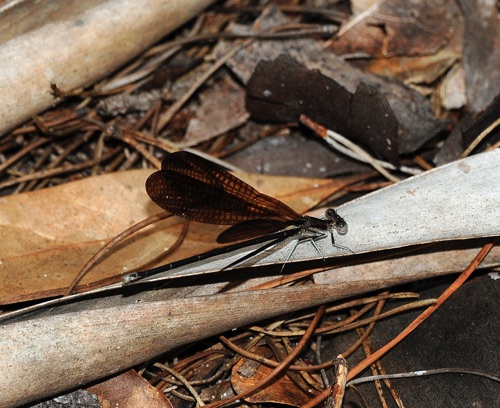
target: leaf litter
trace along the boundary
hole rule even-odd
[[[219,158],[251,147],[264,152],[272,148],[272,138],[312,137],[310,131],[299,125],[299,116],[304,114],[329,129],[349,137],[377,159],[385,159],[395,167],[394,175],[406,177],[396,169],[402,165],[421,170],[455,160],[466,146],[478,139],[473,155],[498,146],[498,75],[490,74],[496,52],[480,60],[481,41],[494,35],[477,36],[464,26],[483,27],[480,15],[465,13],[465,4],[443,1],[435,9],[413,4],[414,9],[398,8],[398,1],[387,1],[372,9],[358,10],[350,17],[340,9],[333,20],[323,19],[325,8],[312,15],[307,7],[291,9],[273,7],[247,11],[234,1],[206,12],[204,16],[136,59],[128,69],[86,90],[53,89],[66,101],[3,136],[0,186],[5,197],[1,227],[4,240],[2,254],[3,304],[60,295],[72,274],[114,234],[156,211],[143,192],[142,181],[153,169],[132,172],[126,170],[145,167],[161,157],[162,152],[190,146]],[[246,388],[226,367],[241,367],[242,361],[214,337],[204,343],[190,343],[191,349],[149,365],[142,374],[165,391],[175,405],[185,398],[186,385],[165,368],[169,367],[198,387],[204,386],[200,397],[208,401]],[[425,267],[431,260],[434,270],[447,273],[463,269],[487,238],[499,232],[486,209],[474,216],[474,203],[485,197],[478,188],[467,192],[470,161],[456,167],[465,182],[460,203],[469,208],[476,226],[489,225],[455,235],[451,244],[442,243],[427,255],[425,247],[405,258],[390,254],[368,261],[367,267],[398,273],[409,272],[413,280],[435,276]],[[95,276],[120,276],[129,259],[138,264],[152,255],[143,248],[167,247],[181,228],[181,222],[171,222],[168,229],[163,225],[143,234],[120,248],[92,272]],[[317,395],[333,380],[316,374],[287,374],[273,385],[248,398],[248,402],[300,405]],[[298,187],[300,179],[281,179],[260,177],[251,184],[275,196],[286,196],[295,210],[306,211],[329,195],[323,192],[311,199],[317,179]],[[233,335],[231,341],[280,361],[297,343],[243,329]],[[314,285],[340,284],[343,275],[372,283],[365,290],[384,290],[375,283],[388,277],[369,274],[360,262],[337,274],[330,271],[315,275]],[[371,180],[381,181],[363,165],[347,170],[346,175],[358,175],[358,186],[349,178],[327,187],[339,197],[357,191]],[[208,249],[217,233],[212,228],[200,225],[196,234],[186,237],[186,249],[172,255],[181,258]],[[193,287],[192,296],[204,286],[205,293],[243,291],[270,280],[255,277],[244,284],[210,282]],[[452,71],[465,90],[455,90],[459,103],[445,106],[439,86]],[[356,232],[357,207],[382,224],[381,211],[367,199],[344,208]],[[298,365],[320,364],[321,337],[314,339]],[[346,311],[333,318],[349,320],[349,315],[366,310],[351,303]],[[493,269],[499,263],[495,247],[485,265]],[[436,190],[447,186],[445,181],[427,191],[430,202],[437,199]],[[212,63],[225,54],[228,61],[212,73]],[[425,174],[420,184],[406,192],[411,195],[427,187]],[[450,225],[441,214],[433,219],[442,230]],[[285,321],[270,323],[284,330],[297,331]],[[483,160],[490,165],[498,167],[498,157],[489,154]],[[315,149],[327,151],[332,156],[346,157],[318,143]],[[288,160],[292,163],[308,152],[297,149]],[[415,65],[398,66],[404,57],[421,67],[415,76]],[[439,210],[437,205],[428,211],[448,211],[453,215],[453,207],[461,207],[456,203]],[[258,363],[254,372],[268,374],[269,368]],[[452,44],[437,63],[431,57]],[[388,62],[381,77],[373,75],[384,61]],[[484,31],[492,30],[492,19],[485,19]],[[467,57],[462,71],[458,69],[463,51]],[[313,283],[301,275],[296,285]],[[360,345],[365,337],[358,332],[359,338],[350,344]],[[467,239],[465,248],[455,247],[460,239]],[[472,77],[470,73],[480,69],[485,75]],[[205,338],[201,329],[191,340]],[[364,238],[376,240],[372,233],[364,233]],[[283,149],[277,153],[280,158],[289,153]],[[210,78],[197,84],[201,74]],[[384,307],[386,299],[372,302]],[[157,72],[150,70],[156,57]],[[127,172],[94,177],[120,170]],[[348,347],[336,351],[346,356]],[[402,284],[401,275],[392,284]],[[492,200],[489,208],[499,208]]]

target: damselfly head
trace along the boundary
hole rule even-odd
[[[330,208],[325,211],[325,217],[328,219],[329,223],[329,229],[331,230],[335,229],[340,235],[344,235],[347,234],[348,230],[348,226],[344,219],[334,210],[334,209]]]

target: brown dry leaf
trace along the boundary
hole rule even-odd
[[[274,381],[263,389],[245,398],[245,401],[255,404],[262,403],[273,403],[284,404],[297,407],[301,406],[310,400],[312,396],[307,394],[302,390],[285,374]],[[243,358],[232,368],[231,382],[236,392],[240,394],[245,392],[267,377],[274,369],[254,361]],[[255,347],[251,351],[258,355],[263,355],[268,358],[269,349],[265,347]]]
[[[120,375],[112,378],[89,387],[87,390],[97,395],[103,407],[107,406],[111,407],[114,406],[122,408],[149,407],[165,407],[169,408],[173,406],[166,397],[154,387],[149,384],[144,378],[140,376],[132,369]]]
[[[87,261],[111,238],[137,222],[161,211],[151,202],[144,189],[144,181],[153,170],[143,170],[111,174],[77,181],[49,189],[5,197],[0,202],[0,231],[3,238],[0,242],[0,251],[2,258],[0,280],[0,304],[5,304],[60,295]],[[84,279],[81,283],[89,283],[125,273],[153,258],[173,244],[179,236],[184,220],[174,217],[155,226],[150,227],[113,249]],[[336,181],[280,177],[240,175],[247,181],[261,191],[283,200],[300,212],[306,211],[344,185]],[[193,223],[183,244],[168,261],[176,260],[214,249],[216,236],[225,228]]]
[[[211,139],[226,132],[242,125],[248,120],[249,114],[245,108],[245,91],[231,77],[225,76],[220,82],[204,91],[200,97],[200,106],[196,106],[190,120],[185,136],[179,145],[183,147],[188,146],[192,146]]]
[[[0,202],[0,229],[4,238],[0,244],[2,256],[2,273],[0,277],[0,303],[9,303],[36,298],[59,293],[83,265],[106,241],[126,228],[151,214],[153,210],[148,208],[147,195],[139,188],[150,171],[135,171],[102,176],[70,183],[49,189],[5,197]]]
[[[388,0],[384,1],[378,1],[351,19],[339,32],[336,38],[329,44],[329,48],[338,55],[359,55],[375,57],[402,55],[420,55],[433,53],[446,44],[452,36],[455,29],[455,20],[460,11],[454,1],[447,0],[414,2],[410,5],[402,4],[401,0]]]
[[[450,110],[454,109],[458,109],[464,106],[467,101],[465,92],[466,88],[464,71],[462,65],[454,65],[446,75],[438,88],[439,100],[444,109]]]
[[[452,50],[444,50],[433,55],[418,57],[397,57],[377,59],[370,61],[367,66],[367,69],[374,74],[398,79],[403,81],[407,84],[431,84],[444,73],[451,68],[460,57],[460,55]]]
[[[334,80],[317,70],[310,70],[285,53],[272,61],[260,61],[247,85],[247,109],[255,119],[265,122],[278,122],[297,121],[302,113],[325,126],[351,139],[362,143],[395,165],[399,165],[399,156],[398,121],[385,96],[374,87],[363,82],[359,84],[354,92],[350,92]]]

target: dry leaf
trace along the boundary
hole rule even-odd
[[[81,180],[56,187],[2,198],[0,202],[0,230],[3,238],[0,242],[2,261],[0,268],[0,305],[62,294],[81,268],[107,241],[125,229],[143,219],[161,211],[151,202],[144,189],[145,180],[152,170],[112,174]],[[184,221],[175,217],[142,232],[112,250],[88,275],[82,283],[94,282],[124,273],[152,259],[173,244],[179,236]],[[344,185],[335,181],[279,177],[240,175],[259,190],[284,200],[299,212],[307,210]],[[214,248],[216,235],[226,228],[193,223],[183,245],[168,260],[172,261],[201,253]]]
[[[446,44],[453,34],[455,27],[455,17],[459,11],[454,1],[445,0],[423,1],[401,4],[401,0],[387,0],[375,2],[368,8],[355,16],[341,28],[335,39],[331,41],[329,48],[338,55],[359,55],[377,57],[384,57],[398,55],[430,54],[435,52]]]
[[[284,404],[298,407],[303,405],[311,399],[315,394],[308,394],[299,388],[287,375],[283,375],[276,380],[269,384],[263,389],[243,399],[251,404],[266,403]],[[237,394],[241,394],[245,392],[267,377],[274,369],[264,365],[255,361],[243,358],[232,367],[231,383]],[[268,358],[267,348],[263,347],[255,347],[250,351],[254,354]]]
[[[431,84],[452,67],[460,57],[459,51],[446,49],[430,56],[410,57],[398,57],[378,59],[370,61],[367,65],[367,70],[374,74],[404,81],[405,84]]]
[[[247,108],[254,119],[265,122],[285,122],[298,121],[301,113],[352,140],[360,142],[395,165],[399,164],[398,122],[385,97],[376,88],[361,82],[354,93],[349,92],[335,81],[316,70],[309,70],[288,55],[284,54],[272,61],[260,61],[247,85]]]
[[[130,370],[122,374],[89,387],[87,390],[97,395],[102,406],[126,408],[147,407],[158,407],[171,408],[172,404],[164,395],[151,385],[142,377],[137,374],[134,370]]]
[[[247,122],[249,115],[245,108],[245,91],[231,77],[225,76],[220,82],[204,91],[200,97],[200,105],[195,108],[184,137],[179,146],[185,147],[199,144],[231,130],[242,125]]]

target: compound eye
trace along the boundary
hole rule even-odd
[[[337,223],[335,227],[335,228],[340,235],[344,235],[347,234],[348,230],[348,226],[346,222],[342,219],[342,221]]]
[[[325,212],[325,217],[331,220],[335,220],[338,218],[340,218],[336,211],[332,208],[328,208]]]

